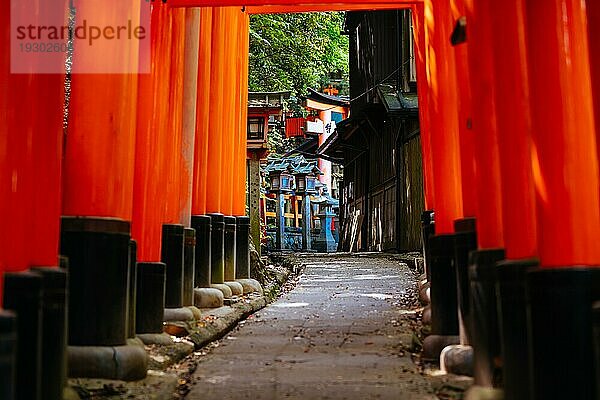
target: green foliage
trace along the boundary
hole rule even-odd
[[[268,91],[291,90],[293,97],[297,99],[306,94],[308,86],[317,89],[328,82],[329,74],[340,71],[347,82],[348,72],[348,37],[340,34],[344,19],[344,13],[338,12],[329,13],[311,13],[256,15],[251,16],[250,25],[250,58],[249,87],[251,91]],[[289,108],[295,108],[292,103]]]

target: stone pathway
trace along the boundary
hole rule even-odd
[[[312,399],[437,399],[429,381],[419,373],[406,348],[410,346],[412,335],[410,321],[417,306],[414,275],[405,264],[384,258],[349,257],[331,258],[307,258],[308,265],[296,288],[243,323],[207,355],[202,358],[193,377],[194,386],[186,399]]]

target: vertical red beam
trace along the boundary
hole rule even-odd
[[[592,0],[586,0],[586,4],[588,23],[588,29],[590,64],[592,71],[592,85],[594,101],[594,112],[597,132],[600,125],[600,2]],[[599,135],[597,133],[597,141],[598,153],[600,157],[600,140],[598,140]]]
[[[237,147],[236,135],[234,131],[235,127],[235,120],[238,115],[235,108],[235,94],[236,75],[240,72],[236,70],[236,59],[238,51],[238,31],[239,27],[237,15],[240,9],[236,7],[228,7],[224,9],[224,23],[227,28],[227,38],[224,42],[223,50],[225,57],[224,70],[222,76],[223,89],[221,93],[223,104],[223,110],[219,117],[222,118],[223,123],[222,130],[222,169],[221,178],[222,182],[221,187],[221,212],[227,215],[232,215],[233,201],[233,197],[236,189],[234,186],[234,167],[236,155],[235,151]]]
[[[239,29],[237,67],[237,93],[236,97],[238,114],[237,122],[235,162],[235,173],[234,184],[236,188],[233,204],[233,213],[236,217],[245,215],[246,192],[246,161],[247,109],[248,77],[249,35],[249,16],[244,12],[238,13],[239,25]]]
[[[465,43],[458,44],[454,46],[454,50],[456,63],[456,74],[458,86],[458,121],[460,152],[462,193],[463,205],[463,215],[467,217],[474,217],[477,213],[477,196],[478,192],[476,184],[475,171],[476,170],[475,163],[474,133],[472,126],[473,109],[471,87],[471,77],[469,67],[470,46],[468,38]],[[455,0],[451,2],[452,16],[452,21],[456,22],[460,18],[465,17],[468,13],[467,9],[472,7],[471,0]]]
[[[458,100],[454,53],[449,40],[453,27],[452,15],[449,4],[445,2],[426,0],[425,5],[425,24],[429,41],[427,49],[427,74],[429,81],[428,109],[431,116],[431,152],[433,159],[433,173],[434,179],[436,233],[452,233],[454,220],[462,217],[462,196],[460,152],[458,120]]]
[[[503,247],[502,197],[495,109],[495,75],[493,59],[493,48],[489,45],[492,41],[492,21],[495,17],[490,14],[489,1],[473,1],[467,12],[469,32],[469,70],[473,99],[477,99],[473,104],[472,130],[474,135],[474,157],[476,161],[476,185],[479,198],[477,209],[477,232],[478,244],[481,249]]]
[[[113,217],[131,220],[132,212],[137,89],[137,74],[74,74],[72,78],[69,128],[66,140],[63,181],[63,214],[73,216],[90,216]],[[132,40],[119,51],[103,53],[103,57],[116,65],[127,65],[137,68],[138,58],[138,42]],[[109,22],[115,10],[98,2],[78,2],[78,21],[82,21],[89,17],[105,16]],[[99,48],[86,48],[82,46],[74,55],[73,64],[84,68],[97,63]],[[139,2],[129,2],[124,5],[130,13],[134,26],[139,20]]]
[[[162,150],[168,158],[164,169],[167,174],[167,195],[165,223],[178,224],[188,219],[185,215],[185,203],[186,193],[181,192],[187,188],[182,187],[182,178],[186,181],[185,161],[183,155],[183,105],[184,83],[185,53],[185,8],[169,8],[168,9],[171,22],[170,55],[169,63],[170,87],[168,100],[169,118],[169,133],[170,139]]]
[[[432,209],[435,202],[434,194],[433,175],[433,161],[431,149],[431,123],[429,109],[429,77],[427,73],[427,59],[428,37],[425,22],[425,7],[423,3],[419,3],[412,6],[412,13],[416,55],[416,59],[418,90],[420,130],[422,154],[425,206],[426,209]]]
[[[199,51],[198,60],[197,99],[196,108],[197,112],[196,123],[194,155],[193,189],[192,192],[192,215],[202,215],[207,213],[206,204],[207,199],[208,169],[208,146],[209,140],[210,100],[212,30],[212,8],[200,8],[200,17]]]
[[[180,223],[186,226],[191,226],[193,186],[196,121],[197,109],[196,111],[199,54],[200,8],[187,8],[185,12],[185,64],[184,71],[183,116],[182,149],[181,151],[182,171],[180,179],[180,206],[181,212]]]
[[[234,57],[235,68],[234,86],[235,88],[233,93],[235,114],[234,120],[233,137],[234,144],[233,161],[233,180],[232,185],[233,189],[232,198],[232,215],[237,216],[239,208],[239,192],[240,188],[239,181],[239,172],[240,154],[239,150],[240,142],[241,118],[241,102],[242,104],[241,92],[242,76],[244,73],[242,69],[243,45],[243,33],[244,29],[243,22],[243,11],[238,9],[235,15],[237,28],[236,47]]]
[[[596,135],[592,100],[587,25],[584,2],[577,0],[533,0],[527,2],[527,27],[530,76],[533,141],[532,153],[533,175],[536,193],[540,260],[543,267],[551,267],[579,265],[598,265],[600,261],[600,249],[595,240],[600,234],[600,219],[598,173],[598,160],[596,148]]]
[[[167,6],[158,1],[152,4],[151,23],[151,70],[149,74],[139,74],[138,112],[137,125],[133,201],[135,205],[132,216],[132,236],[137,242],[138,261],[153,262],[160,260],[162,225],[165,221],[165,205],[167,201],[167,176],[165,172],[167,162],[166,158],[171,135],[169,128],[169,73],[171,53],[171,23]]]
[[[58,7],[66,8],[65,1],[48,4],[42,1],[18,3],[5,2],[0,5],[0,41],[4,50],[0,56],[0,217],[3,221],[0,225],[0,306],[2,302],[2,271],[22,271],[31,266],[57,266],[60,215],[61,209],[61,170],[63,130],[64,74],[36,74],[34,68],[44,64],[52,71],[64,71],[64,58],[40,54],[32,61],[41,65],[28,65],[33,73],[12,74],[10,67],[11,58],[10,49],[11,6],[15,15],[20,14],[43,21],[42,17]],[[11,55],[19,58],[19,53]]]
[[[240,48],[241,64],[241,74],[240,97],[241,101],[240,110],[240,123],[238,153],[238,188],[236,200],[237,206],[235,213],[238,216],[246,215],[246,194],[247,172],[247,129],[248,107],[248,90],[249,68],[249,38],[250,22],[248,13],[243,13],[241,17],[242,21],[242,25],[240,42],[242,43]]]
[[[207,187],[206,204],[206,211],[210,213],[222,211],[222,188],[224,175],[222,169],[223,111],[223,101],[227,94],[224,93],[224,82],[225,54],[224,55],[226,11],[221,7],[216,7],[212,9],[213,15],[212,17],[210,91],[209,99],[210,113],[208,136],[207,179],[209,178],[211,183],[210,187]]]
[[[490,23],[491,37],[496,84],[494,88],[496,117],[497,136],[502,185],[501,195],[503,212],[504,245],[507,259],[512,260],[528,259],[537,256],[537,239],[536,208],[531,166],[531,124],[526,32],[525,0],[517,0],[509,2],[499,2],[492,0],[487,0],[487,19]]]

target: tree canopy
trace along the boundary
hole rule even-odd
[[[250,22],[250,56],[249,89],[253,91],[268,91],[291,90],[293,97],[298,98],[307,93],[307,87],[319,89],[328,83],[331,74],[339,74],[346,83],[342,85],[340,94],[347,94],[348,68],[348,37],[341,34],[344,17],[344,12],[329,12],[327,13],[309,13],[261,15],[252,15]]]

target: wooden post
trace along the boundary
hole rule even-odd
[[[27,66],[33,73],[12,74],[10,61],[21,56],[10,44],[11,2],[5,2],[0,7],[0,40],[5,54],[0,60],[0,79],[2,87],[0,95],[0,214],[2,221],[0,232],[0,306],[2,301],[2,271],[21,271],[35,265],[54,266],[58,264],[58,250],[61,203],[61,165],[63,150],[62,142],[63,136],[62,123],[64,96],[64,75],[60,73],[64,68],[64,56],[56,57],[40,53],[29,60]],[[49,5],[42,1],[30,1],[13,3],[13,15],[27,16],[29,20],[44,21],[43,17],[51,14],[58,7],[67,7],[64,1]],[[56,73],[38,74],[34,72],[43,65]],[[14,53],[10,55],[11,48]]]
[[[207,213],[206,205],[208,178],[208,154],[210,110],[211,112],[210,101],[211,52],[212,38],[212,8],[200,8],[200,25],[198,59],[197,98],[196,108],[197,112],[195,132],[194,163],[192,201],[192,215],[202,215]]]
[[[525,5],[523,0],[507,3],[488,1],[488,10],[491,27],[492,58],[497,83],[494,87],[497,136],[502,185],[500,196],[502,200],[503,215],[504,244],[506,251],[506,258],[510,260],[522,260],[537,256],[537,238],[536,209],[531,166],[531,124],[528,65],[527,55]],[[508,26],[505,21],[511,21]],[[508,86],[505,82],[512,82]]]
[[[592,0],[586,0],[586,6],[588,22],[588,31],[589,45],[590,63],[592,75],[592,86],[594,101],[594,109],[597,134],[597,138],[599,137],[598,132],[600,125],[600,24],[600,3]],[[598,153],[600,157],[600,140],[597,139]]]
[[[137,241],[138,251],[137,255],[140,262],[160,262],[162,224],[166,222],[167,184],[169,177],[166,171],[169,160],[169,143],[171,139],[169,104],[170,81],[169,76],[171,53],[171,26],[168,6],[159,2],[152,5],[152,22],[151,52],[152,62],[150,74],[139,74],[138,114],[137,123],[135,169],[133,198],[134,204],[132,224],[132,236]]]
[[[433,159],[433,183],[435,195],[435,202],[434,206],[435,214],[436,234],[453,233],[453,221],[461,217],[463,209],[460,164],[460,150],[458,120],[458,102],[454,52],[452,50],[449,38],[453,27],[453,23],[449,5],[445,2],[427,0],[425,4],[425,15],[431,18],[425,18],[426,37],[429,41],[427,48],[427,75],[430,79],[427,99],[428,103],[427,109],[431,116],[431,152]]]
[[[244,12],[239,16],[240,22],[238,49],[238,69],[239,85],[238,89],[239,111],[239,119],[236,155],[236,169],[234,183],[236,190],[234,197],[234,215],[241,216],[246,214],[246,198],[247,146],[246,139],[247,141],[248,85],[249,42],[249,16]]]
[[[228,7],[224,9],[224,19],[223,24],[227,27],[226,32],[227,37],[224,41],[224,46],[223,50],[225,58],[224,63],[224,69],[222,73],[223,88],[220,95],[223,99],[223,112],[218,116],[212,116],[222,118],[223,123],[221,135],[222,137],[222,145],[221,149],[222,164],[220,173],[221,179],[221,212],[227,215],[232,215],[233,209],[233,198],[237,188],[234,185],[234,174],[235,160],[237,157],[237,134],[235,131],[235,121],[239,115],[236,111],[236,77],[238,73],[236,60],[238,51],[238,40],[239,36],[238,31],[239,27],[237,15],[239,11],[237,7]]]
[[[541,269],[527,275],[530,354],[532,365],[531,383],[533,399],[562,398],[593,398],[595,389],[592,331],[592,304],[600,270],[596,268],[582,268],[577,266],[597,267],[600,263],[600,248],[595,239],[600,235],[599,178],[596,128],[594,118],[586,9],[585,2],[578,0],[532,0],[526,2],[530,92],[533,140],[532,147],[532,165],[537,204],[538,244]],[[559,341],[573,343],[568,352],[552,354],[547,349]]]
[[[222,158],[224,131],[223,121],[224,100],[228,95],[224,92],[225,66],[226,62],[224,48],[226,37],[226,10],[220,6],[212,9],[212,31],[210,83],[210,93],[209,100],[210,112],[208,138],[207,169],[208,175],[206,179],[210,179],[210,195],[207,191],[206,200],[207,213],[221,212],[223,206],[222,187],[224,178]]]
[[[489,44],[492,39],[491,23],[493,18],[489,12],[488,1],[473,1],[471,6],[467,10],[469,53],[468,69],[471,81],[472,95],[474,99],[472,125],[474,152],[473,156],[476,164],[476,189],[478,193],[478,198],[476,219],[478,244],[480,249],[504,247],[503,234],[500,173],[496,124],[495,93],[496,83],[493,59],[493,50]]]
[[[476,135],[473,128],[473,117],[474,105],[472,99],[472,77],[469,65],[470,57],[472,57],[472,42],[473,34],[467,27],[467,38],[466,42],[454,45],[454,50],[456,62],[456,72],[459,96],[458,99],[458,121],[460,152],[461,176],[463,207],[463,215],[466,217],[474,217],[477,213],[477,200],[478,193],[476,175],[475,139]],[[457,7],[453,15],[452,21],[455,27],[459,18],[466,17],[472,5],[465,1],[457,1]],[[470,22],[469,17],[466,21]]]
[[[183,112],[182,157],[182,168],[180,190],[181,195],[180,202],[181,215],[179,223],[186,226],[190,226],[192,211],[194,160],[195,150],[195,141],[197,110],[198,77],[199,65],[200,25],[200,16],[201,12],[199,8],[187,8],[185,14],[185,58],[184,77]]]
[[[594,239],[600,235],[600,218],[598,174],[598,159],[596,149],[596,135],[593,110],[586,15],[584,3],[572,0],[554,0],[549,3],[537,0],[527,3],[528,22],[527,26],[529,57],[533,143],[532,152],[533,176],[536,193],[540,260],[542,267],[550,267],[600,264],[600,248]]]

